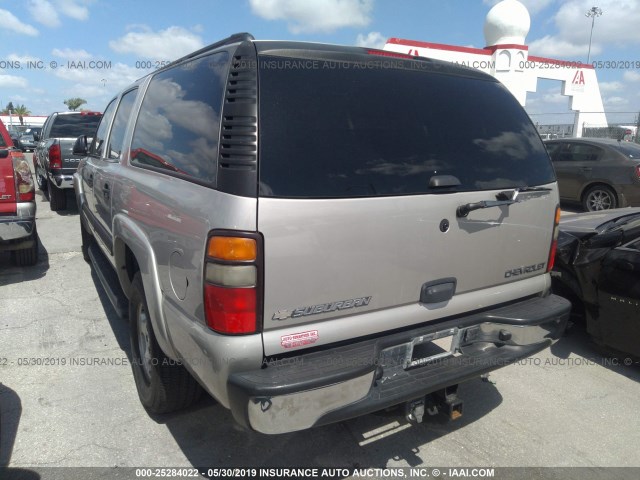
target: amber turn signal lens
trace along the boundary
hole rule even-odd
[[[236,237],[214,236],[209,239],[207,251],[209,257],[222,260],[233,261],[255,261],[257,257],[257,245],[255,240],[250,238]]]

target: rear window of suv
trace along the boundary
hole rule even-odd
[[[547,184],[555,180],[553,169],[543,144],[527,115],[505,87],[496,82],[416,70],[412,71],[390,68],[357,68],[341,62],[315,62],[315,69],[295,68],[297,63],[281,57],[262,56],[259,63],[260,90],[260,196],[313,198],[402,195],[437,193],[429,188],[430,177],[438,175],[453,175],[462,182],[454,191],[486,190]]]
[[[55,118],[49,134],[50,138],[75,138],[82,135],[86,135],[92,137],[96,131],[98,125],[103,114],[92,113],[90,114],[78,113],[76,114],[69,114],[59,115]]]

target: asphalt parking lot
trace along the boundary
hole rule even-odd
[[[12,267],[9,254],[0,254],[0,465],[37,471],[54,466],[95,467],[288,466],[380,468],[404,466],[549,467],[640,467],[637,451],[640,428],[640,366],[624,358],[611,358],[600,355],[579,328],[536,356],[492,373],[488,381],[474,380],[460,386],[459,396],[465,401],[463,418],[452,423],[435,416],[419,426],[408,425],[400,411],[383,412],[304,432],[269,437],[244,431],[235,425],[229,412],[207,397],[185,413],[150,417],[139,402],[127,356],[129,350],[128,323],[118,318],[81,253],[78,212],[71,198],[67,212],[51,212],[47,201],[38,190],[38,229],[41,243],[40,258],[35,268]]]

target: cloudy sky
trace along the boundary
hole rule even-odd
[[[82,97],[88,101],[86,108],[100,111],[119,90],[165,61],[169,61],[236,32],[249,31],[258,39],[286,39],[382,47],[387,38],[394,37],[455,45],[485,47],[482,30],[485,16],[496,0],[192,0],[182,2],[158,0],[0,0],[0,104],[3,108],[9,101],[25,105],[35,114],[44,115],[66,108],[62,101],[70,97]],[[640,0],[522,0],[531,13],[532,26],[527,39],[530,54],[586,62],[591,22],[584,13],[595,4],[605,12],[595,22],[591,61],[626,61],[622,65],[630,68],[597,69],[605,107],[609,114],[610,121],[632,122],[640,107]],[[567,97],[560,96],[560,82],[539,82],[538,92],[527,97],[527,109],[533,118],[572,123]]]

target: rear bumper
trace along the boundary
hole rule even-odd
[[[69,189],[74,189],[73,180],[73,173],[58,173],[48,172],[48,180],[51,184],[55,184],[59,188],[64,189],[68,188]]]
[[[267,367],[259,370],[230,374],[228,386],[230,405],[234,418],[241,424],[257,431],[271,434],[295,431],[351,418],[415,399],[444,388],[476,377],[531,355],[553,344],[565,329],[571,303],[560,297],[551,295],[543,298],[538,297],[495,309],[357,343],[301,355],[264,361]],[[436,335],[453,334],[454,354],[431,360],[425,365],[412,368],[405,368],[412,351],[412,341],[422,336]]]
[[[28,241],[35,230],[35,226],[36,206],[35,202],[21,202],[16,204],[17,207],[15,215],[7,216],[0,216],[0,243],[18,243],[23,240]]]

